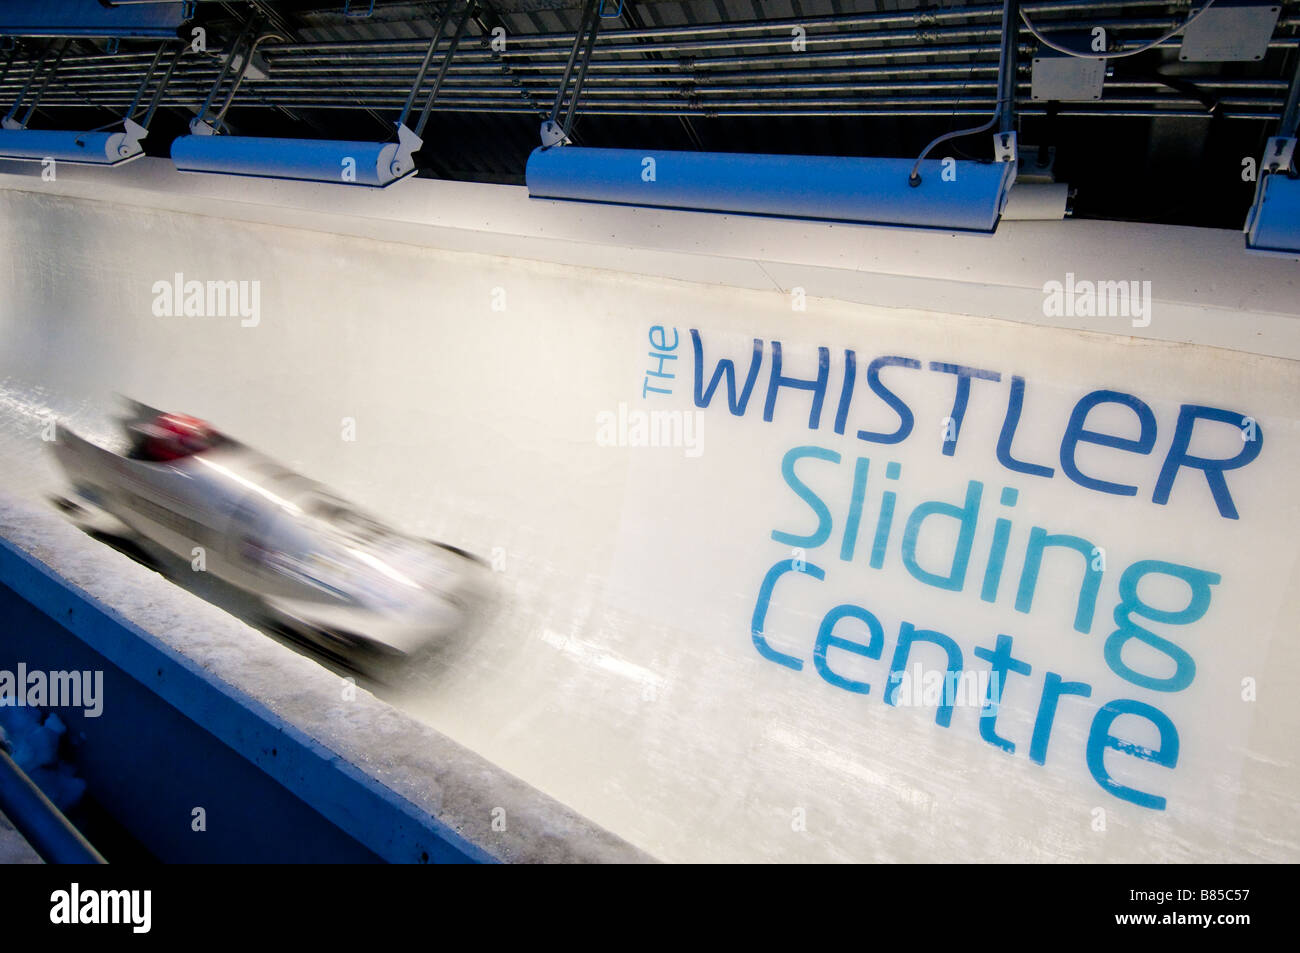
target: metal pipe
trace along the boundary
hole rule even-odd
[[[954,105],[951,99],[913,97],[888,99],[813,99],[809,100],[747,99],[722,100],[694,105],[667,98],[660,102],[626,101],[590,102],[586,108],[595,113],[624,115],[709,116],[742,115],[758,117],[769,115],[792,116],[828,115],[863,116],[918,115],[912,108],[896,108],[907,105],[925,106],[924,114],[940,116],[989,116],[988,107]],[[1164,108],[1150,107],[1150,101],[1142,98],[1125,98],[1112,100],[1099,107],[1081,104],[1061,115],[1090,115],[1107,114],[1110,107],[1146,107],[1141,115],[1149,117],[1179,116],[1205,118],[1207,114],[1202,105],[1191,100],[1170,98]],[[534,107],[519,104],[518,97],[469,97],[442,100],[433,107],[440,112],[500,110],[509,112],[535,114]],[[1268,110],[1244,116],[1240,112],[1224,114],[1230,118],[1278,119],[1281,113],[1278,102],[1243,98],[1224,102],[1224,106],[1240,109]],[[356,101],[344,95],[328,99],[290,98],[261,106],[268,109],[277,106],[335,108],[356,108]],[[1021,114],[1042,114],[1044,110],[1021,107]],[[395,107],[398,101],[395,97],[378,108]],[[182,106],[187,101],[179,98],[173,105]],[[84,105],[67,101],[61,105]],[[1126,108],[1124,114],[1136,114]]]
[[[651,83],[632,83],[613,76],[607,79],[589,79],[585,93],[598,98],[626,97],[646,99],[687,96],[702,99],[740,94],[763,94],[786,97],[792,94],[840,93],[851,92],[879,94],[951,90],[961,91],[963,95],[942,100],[955,103],[981,99],[995,100],[996,82],[985,78],[967,82],[954,79],[889,80],[864,82],[738,83],[683,82],[673,77]],[[380,82],[332,84],[327,92],[311,82],[297,82],[262,90],[266,106],[286,98],[327,97],[348,93],[358,103],[377,102],[400,104],[401,85]],[[478,78],[444,82],[439,92],[451,101],[467,95],[517,97],[519,88],[498,78]],[[1277,81],[1223,80],[1208,79],[1193,84],[1225,94],[1259,92],[1259,102],[1285,102],[1285,85]],[[133,88],[122,85],[110,88],[77,83],[63,85],[49,93],[42,102],[58,103],[57,97],[81,93],[81,89],[97,89],[105,106],[112,100],[129,101]],[[1146,99],[1153,104],[1168,103],[1176,96],[1163,81],[1136,78],[1108,83],[1109,91],[1150,91],[1160,93]],[[189,95],[182,82],[177,81],[169,93],[169,103]],[[1031,88],[1028,80],[1017,79],[1016,92],[1022,97]],[[528,85],[541,86],[545,81],[541,78],[528,78]]]
[[[839,85],[829,90],[754,86],[733,86],[722,88],[698,87],[689,91],[689,99],[707,107],[741,98],[758,103],[792,103],[866,105],[889,103],[899,96],[953,88],[953,83],[876,83],[868,96],[794,96],[790,94],[847,91]],[[682,89],[675,87],[636,88],[610,86],[588,90],[593,103],[618,101],[629,106],[638,103],[682,102]],[[1143,81],[1116,85],[1114,91],[1124,89],[1136,93],[1160,89],[1160,95],[1107,96],[1105,104],[1134,102],[1155,107],[1193,101],[1194,97],[1171,90],[1162,84]],[[518,101],[518,90],[513,86],[500,84],[493,86],[443,86],[438,105],[451,105],[468,100],[491,101]],[[270,108],[289,101],[297,105],[346,101],[358,105],[357,90],[344,87],[325,94],[313,88],[287,89],[257,105]],[[923,97],[937,106],[966,106],[973,111],[988,114],[989,108],[978,104],[995,102],[991,83],[964,86],[963,92],[977,95]],[[1232,95],[1231,88],[1220,99],[1226,103],[1252,103],[1283,111],[1285,97],[1265,91],[1263,95]],[[369,90],[359,102],[378,109],[397,108],[402,101],[400,90]],[[73,90],[51,95],[45,105],[85,105]],[[129,90],[105,93],[98,104],[109,109],[116,103],[129,103]],[[166,105],[183,105],[188,99],[185,90],[172,90],[162,99]],[[1028,90],[1027,84],[1017,84],[1021,96]],[[864,87],[851,87],[855,91],[863,91]]]
[[[583,52],[582,60],[566,112],[562,128],[566,138],[569,136],[576,111],[577,104],[581,96],[601,22],[601,17],[595,16],[592,21]]]
[[[815,79],[838,77],[942,76],[981,77],[996,73],[996,63],[979,64],[916,64],[905,67],[877,66],[845,66],[823,65],[805,69],[764,69],[752,71],[705,71],[685,73],[661,72],[591,72],[586,80],[588,84],[632,83],[717,85],[732,79],[752,88],[752,80]],[[338,87],[339,76],[278,75],[255,83],[257,89],[304,88],[314,85]],[[1276,89],[1287,90],[1288,81],[1269,79],[1227,79],[1217,76],[1185,77],[1201,86]],[[446,81],[452,84],[501,80],[500,68],[467,67],[453,63]],[[111,84],[94,78],[68,79],[65,68],[60,71],[60,87],[113,90],[123,88],[128,80],[120,77]],[[381,76],[371,77],[368,70],[357,70],[365,75],[366,83],[377,88],[386,85],[407,89],[406,80]],[[523,76],[522,81],[532,84],[550,84],[554,81],[538,74]],[[1108,88],[1132,82],[1119,77],[1108,81]],[[184,74],[177,81],[200,84],[199,78]],[[0,80],[0,88],[11,87],[21,79]],[[648,62],[642,68],[653,66]]]
[[[173,75],[173,71],[188,48],[182,45],[176,52],[155,91],[141,125],[147,129],[167,87]]]
[[[939,136],[929,143],[917,158],[907,179],[912,187],[918,187],[922,181],[919,171],[923,161],[933,149],[944,141],[985,131],[1002,121],[1014,104],[1014,58],[1015,54],[1014,23],[1016,0],[1004,0],[1002,28],[998,73],[998,96],[993,115],[985,124],[965,130],[952,131]],[[1011,127],[1004,125],[1004,132]]]
[[[195,122],[202,123],[206,114],[220,87],[224,82],[229,72],[236,54],[243,44],[254,33],[254,25],[251,20],[243,31],[237,36],[229,52],[224,59],[222,67],[207,96],[197,114]]]
[[[550,115],[550,122],[557,122],[569,83],[588,25],[588,20],[595,13],[597,0],[585,0],[582,14],[578,28],[574,35],[572,46],[564,70]]]
[[[1009,23],[1004,20],[1004,32],[1001,43],[998,82],[998,102],[997,106],[1000,123],[999,129],[1001,133],[1009,133],[1014,130],[1017,69],[1016,57],[1018,45],[1015,30],[1009,25],[1017,23],[1019,4],[1018,0],[1007,0],[1006,15],[1010,18]]]
[[[772,109],[769,104],[763,108],[739,109],[710,106],[691,106],[679,103],[662,107],[637,108],[622,103],[606,106],[590,102],[583,110],[594,114],[624,116],[652,116],[706,118],[911,117],[934,117],[939,118],[988,116],[988,109],[950,104],[952,100],[938,100],[933,108],[916,109],[847,107],[819,108],[821,104],[798,109]],[[1061,110],[1059,115],[1067,117],[1155,118],[1206,118],[1206,111],[1198,103],[1194,109],[1177,107],[1166,108],[1118,109],[1080,104],[1075,108]],[[512,101],[505,98],[435,103],[434,112],[537,114],[535,107],[520,104],[517,95]],[[290,99],[268,103],[248,104],[262,108],[290,107],[330,109],[358,109],[355,98],[340,96],[329,100],[312,98]],[[1248,112],[1246,108],[1269,109],[1268,104],[1251,101],[1240,109],[1224,111],[1221,118],[1276,122],[1280,116],[1280,108],[1264,112]],[[1025,105],[1018,109],[1020,116],[1038,116],[1047,114],[1045,108]],[[117,101],[99,104],[107,108],[128,103],[129,95],[124,93]],[[165,101],[164,105],[183,107],[193,100],[178,99]],[[86,106],[83,101],[70,98],[65,102],[45,105]],[[395,97],[382,108],[396,108],[401,100]],[[1146,100],[1131,101],[1146,104]]]
[[[783,34],[775,42],[788,42],[788,31],[791,26],[810,28],[898,23],[924,27],[951,20],[998,14],[1000,7],[989,6],[915,12],[800,18],[616,30],[603,33],[613,43],[653,36],[702,36],[724,34],[730,37],[714,46],[730,48],[750,41],[733,39],[736,32],[773,31]],[[277,58],[319,59],[318,55],[300,56],[315,51],[345,54],[369,51],[392,55],[403,49],[411,49],[412,60],[422,54],[423,41],[383,40],[286,43],[277,48]],[[1168,6],[1167,0],[1139,0],[1133,3],[1102,4],[1086,0],[1072,3],[1026,4],[1025,9],[1035,13],[1122,8],[1137,6]],[[1053,21],[1053,28],[1092,26],[1160,29],[1167,25],[1168,18],[1128,19],[1104,19],[1093,16],[1079,22]],[[554,53],[561,56],[573,38],[566,32],[512,37],[512,45],[517,47],[535,44],[556,46]],[[112,64],[127,61],[134,54],[92,55],[78,57],[79,62]],[[809,39],[842,42],[850,38],[842,34],[814,34]],[[642,43],[617,48],[628,53],[658,48]],[[520,52],[504,52],[498,56],[534,56],[547,51],[527,49]],[[1277,24],[1283,28],[1297,25],[1298,17],[1283,17]],[[991,24],[978,29],[991,36],[998,28]],[[867,39],[888,38],[886,33],[864,34]],[[923,34],[934,35],[934,30],[920,29]],[[670,48],[676,50],[685,48],[678,43]],[[904,36],[919,31],[901,31]]]
[[[43,81],[33,97],[30,104],[20,124],[25,128],[30,121],[36,109],[61,63],[68,47],[66,40],[61,46],[54,63],[45,74]]]
[[[152,77],[163,54],[165,46],[161,44],[154,56],[133,100],[126,113],[128,118],[134,115],[141,99]]]
[[[415,56],[394,59],[391,49],[383,49],[380,56],[351,56],[341,52],[333,62],[320,66],[302,65],[320,57],[282,57],[282,50],[290,44],[280,44],[268,58],[275,76],[328,71],[332,73],[349,71],[346,60],[356,60],[355,71],[376,74],[381,68],[406,69]],[[524,58],[542,55],[563,56],[563,50],[538,50],[522,53],[511,51],[496,54],[470,50],[461,54],[457,69],[475,66],[498,68],[502,59],[512,62],[512,68],[525,72],[560,71],[565,65],[559,62],[544,63]],[[932,55],[951,53],[992,52],[992,46],[933,47],[923,46],[895,48],[884,50],[813,51],[807,55],[815,59],[843,57],[852,59],[869,54],[879,57],[893,54]],[[606,50],[600,46],[593,53],[591,69],[596,72],[608,69],[664,69],[681,68],[677,61],[645,62],[599,58]],[[61,75],[80,75],[84,73],[97,77],[119,71],[136,72],[139,63],[106,62],[102,67],[86,66],[89,58],[79,57],[61,69]],[[743,66],[773,61],[774,57],[768,56],[694,58],[692,64],[695,69],[722,61],[733,61]],[[1300,44],[1300,37],[1273,37],[1269,48],[1288,49]],[[1286,18],[1295,25],[1300,26],[1300,18]],[[958,70],[966,68],[960,64],[930,64],[954,66]],[[1034,44],[1025,42],[1022,49],[1031,50]],[[1126,25],[1126,21],[1112,21],[1115,26]],[[370,44],[344,44],[350,48]]]
[[[17,47],[15,46],[9,53],[4,62],[3,70],[0,70],[0,83],[6,80],[17,54]]]
[[[1300,132],[1300,57],[1297,57],[1297,63],[1279,124],[1278,135],[1285,137],[1296,137]]]
[[[662,36],[710,36],[762,31],[781,32],[787,43],[791,27],[800,26],[807,30],[823,26],[864,26],[894,24],[933,24],[973,18],[1001,16],[1001,4],[993,5],[848,15],[836,14],[817,17],[801,17],[704,24],[665,25],[606,31],[609,37],[628,40]],[[1136,0],[1129,2],[1102,3],[1095,0],[1062,0],[1058,2],[1024,4],[1025,9],[1032,14],[1152,7],[1168,7],[1172,0]],[[382,51],[405,45],[418,50],[418,41],[320,41],[289,44],[282,48],[284,52],[362,48]],[[512,37],[511,44],[570,44],[573,38],[567,31]],[[1087,25],[1101,25],[1096,18],[1090,18]]]
[[[621,110],[620,114],[717,115],[738,103],[760,115],[778,115],[768,106],[779,106],[799,115],[816,115],[815,110],[841,105],[843,114],[883,114],[880,105],[907,102],[965,104],[972,98],[988,101],[993,66],[981,58],[973,63],[872,63],[874,59],[910,61],[946,52],[981,57],[993,51],[988,45],[932,47],[921,44],[893,49],[815,50],[797,57],[779,52],[760,52],[775,42],[755,42],[747,55],[656,61],[611,58],[630,38],[646,36],[720,36],[738,28],[758,34],[785,27],[786,20],[740,24],[727,23],[605,32],[594,41],[582,88],[587,106]],[[360,96],[343,105],[393,102],[386,86],[400,84],[388,70],[406,69],[420,58],[393,52],[424,41],[337,43],[344,65],[310,63],[320,56],[282,55],[288,44],[280,44],[268,57],[275,69],[266,81],[245,80],[263,100],[246,106],[317,105],[335,109],[339,79],[329,73],[365,73],[364,81],[342,86]],[[519,103],[520,90],[547,88],[566,67],[563,49],[542,49],[551,40],[544,36],[516,37],[515,49],[494,60],[472,50],[460,52],[446,70],[439,93],[438,111],[498,106],[513,112],[535,111]],[[67,58],[41,103],[53,106],[85,105],[76,95],[93,93],[102,105],[122,103],[131,97],[119,89],[137,76],[149,54]],[[964,8],[944,12],[875,14],[833,18],[807,18],[793,22],[921,24],[923,36],[931,23],[971,20],[980,10]],[[1109,82],[1107,104],[1152,107],[1154,115],[1167,115],[1187,104],[1185,99],[1167,94],[1116,99],[1111,92],[1156,90],[1160,84]],[[156,102],[168,104],[217,73],[207,62],[177,65],[172,88]],[[1273,92],[1286,85],[1280,81],[1217,81],[1213,77],[1195,81],[1205,87]],[[1123,4],[1076,3],[1024,4],[1035,12],[1120,9]],[[1237,98],[1244,106],[1232,115],[1260,117],[1241,110],[1274,111],[1275,97]],[[499,59],[509,59],[518,85],[502,86]],[[29,60],[0,82],[0,92],[11,93]],[[959,98],[907,97],[956,88],[967,94]],[[1300,37],[1284,37],[1271,41],[1270,48],[1295,49]],[[874,95],[856,98],[832,95],[852,90]],[[968,76],[960,85],[937,79]],[[633,45],[628,49],[642,52],[653,44]],[[800,81],[776,87],[782,77]],[[1014,91],[1023,95],[1026,83],[1017,82]],[[905,98],[883,98],[877,93],[893,93]],[[376,55],[358,55],[361,49],[374,49]],[[954,114],[969,115],[981,110],[966,109]],[[318,44],[293,44],[317,50]],[[997,100],[1008,98],[999,86]],[[579,39],[554,33],[551,38]],[[1116,22],[1131,27],[1137,20]],[[827,34],[826,41],[845,37]],[[569,100],[570,115],[577,101]]]
[[[467,0],[465,7],[457,26],[455,34],[443,59],[433,85],[428,95],[419,121],[415,130],[416,137],[422,136],[428,120],[434,102],[462,38],[471,15],[476,5],[476,0]]]
[[[213,119],[213,128],[219,130],[224,122],[224,118],[247,73],[259,45],[267,39],[278,39],[283,41],[284,37],[279,34],[270,33],[259,36],[252,42],[241,66],[238,75],[232,84],[229,92],[220,110]]]
[[[106,860],[67,819],[5,751],[0,747],[0,809],[46,863],[67,864],[105,864]]]
[[[782,21],[787,31],[782,35],[741,39],[725,36],[718,39],[656,44],[624,42],[633,31],[607,31],[597,52],[601,54],[658,52],[676,53],[716,49],[743,49],[790,45],[789,26],[800,26],[806,30],[816,18]],[[876,42],[908,39],[929,40],[964,37],[998,39],[1003,35],[997,25],[974,25],[930,29],[927,24],[911,29],[848,33],[817,33],[809,31],[805,39],[808,44],[837,44],[857,42]],[[1078,21],[1052,21],[1053,30],[1085,30],[1093,28],[1164,31],[1168,25],[1168,18],[1133,19],[1129,18],[1100,19],[1095,18]],[[483,58],[507,59],[547,55],[560,57],[565,55],[564,47],[552,41],[561,35],[553,34],[546,37],[537,35],[513,38],[511,43],[517,47],[545,38],[549,41],[540,48],[520,49],[493,54],[475,54]],[[365,41],[332,43],[328,51],[337,56],[363,56],[374,55],[401,56],[402,42],[377,43]],[[285,65],[300,57],[297,45],[286,45],[277,50],[277,61]],[[1013,33],[1028,47],[1036,46],[1037,42],[1028,29],[1013,26]],[[1286,18],[1277,24],[1284,27],[1292,18]],[[764,28],[773,28],[769,22]]]
[[[53,47],[52,42],[43,48],[41,56],[20,91],[17,99],[3,118],[3,122],[6,126],[13,118],[21,107],[32,84],[36,79],[50,51]]]
[[[398,125],[404,125],[407,117],[417,97],[437,47],[441,41],[444,31],[453,7],[449,4],[439,19],[414,83],[411,87],[409,94],[398,120]]]

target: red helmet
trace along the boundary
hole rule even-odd
[[[161,462],[178,459],[208,448],[214,443],[215,432],[209,424],[197,418],[183,414],[163,413],[142,429],[146,435],[143,455],[148,459]]]

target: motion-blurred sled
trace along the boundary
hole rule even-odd
[[[195,565],[260,600],[273,623],[358,666],[407,655],[458,628],[474,599],[482,592],[486,571],[481,561],[457,548],[402,534],[361,511],[323,487],[216,431],[203,421],[130,402],[132,414],[122,421],[131,447],[123,454],[99,447],[60,425],[52,448],[72,487],[75,500],[58,499],[59,506],[83,528],[128,539],[150,554],[158,551]]]

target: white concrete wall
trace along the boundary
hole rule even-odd
[[[498,590],[476,624],[390,691],[399,706],[652,854],[670,860],[1294,860],[1300,857],[1296,729],[1297,507],[1288,490],[1297,460],[1298,328],[1294,265],[1244,256],[1234,233],[1079,223],[1016,223],[987,238],[529,202],[518,190],[413,181],[385,193],[165,175],[137,162],[128,177],[0,178],[0,246],[9,264],[0,301],[0,483],[34,497],[56,484],[38,435],[47,413],[104,434],[113,391],[202,416],[414,530],[499,558]],[[1138,559],[1165,559],[1221,574],[1207,613],[1195,626],[1160,628],[1196,658],[1197,679],[1180,693],[1149,691],[1118,677],[1102,656],[1123,569]],[[881,704],[901,621],[951,634],[974,669],[973,649],[1007,633],[1033,673],[1009,684],[998,729],[1017,744],[1009,755],[979,737],[979,708],[957,709],[949,728],[936,726],[934,707]],[[700,452],[601,445],[599,414],[691,407],[691,327],[704,339],[706,379],[720,355],[747,363],[753,337],[766,343],[752,407],[737,418],[718,395],[702,415]],[[1151,493],[1183,403],[1210,404],[1254,417],[1266,438],[1259,460],[1228,477],[1241,519],[1222,519],[1196,473],[1180,474],[1168,506],[1154,505]],[[1078,457],[1085,472],[1140,487],[1134,498],[1086,491],[1061,475],[1058,445],[1075,401],[1099,387],[1130,392],[1152,408],[1158,433],[1149,456],[1089,446]],[[986,485],[969,578],[959,594],[921,584],[902,567],[898,548],[904,520],[921,500],[960,502],[970,479]],[[1123,781],[1168,799],[1164,811],[1138,807],[1100,788],[1083,757],[1098,707],[1119,697],[1159,706],[1177,727],[1182,751],[1173,769],[1112,752],[1105,763]],[[763,636],[804,663],[798,672],[759,655],[750,626],[763,573],[795,552],[771,534],[809,535],[817,519],[781,477],[783,455],[804,443],[841,453],[843,464],[804,459],[796,470],[832,510],[833,536],[801,554],[827,574],[778,582]],[[1029,525],[1082,536],[1105,548],[1107,563],[1090,632],[1073,631],[1075,556],[1049,557],[1031,613],[1013,607]],[[1153,280],[1153,321],[1045,318],[1042,285],[1070,271],[1082,278]],[[864,606],[882,622],[885,651],[877,662],[836,649],[828,664],[872,684],[865,696],[818,677],[811,652],[823,614],[840,602]],[[259,324],[242,328],[237,317],[156,317],[154,284],[185,278],[260,281]],[[865,363],[880,354],[916,358],[924,368],[884,372],[916,416],[913,436],[892,447],[855,439],[856,429],[890,430],[898,420],[865,386]],[[823,346],[831,364],[820,428],[808,429],[808,393],[782,390],[771,422],[762,420],[773,339],[783,342],[786,374],[813,376]],[[1045,766],[1026,757],[1047,671],[1094,686],[1091,699],[1063,699]],[[956,454],[940,453],[940,424],[953,405],[953,376],[924,369],[933,360],[997,370],[1001,382],[975,381]],[[1052,479],[1008,472],[994,454],[1013,374],[1028,381],[1015,457],[1055,468]],[[651,327],[677,330],[680,374],[662,405],[644,397]],[[888,462],[900,463],[898,524],[881,570],[866,565]],[[995,517],[1010,513],[1015,523],[998,601],[977,597]],[[872,459],[857,555],[838,558],[856,457]],[[848,431],[833,433],[847,347],[861,360]],[[1242,441],[1233,429],[1198,432],[1194,452],[1228,457]],[[1133,415],[1109,406],[1088,419],[1091,428],[1135,436]],[[941,566],[954,544],[938,529],[918,545],[922,565]],[[1116,723],[1116,735],[1156,748],[1151,725]],[[1157,587],[1149,598],[1178,609],[1179,590]],[[1004,485],[1020,491],[1014,512],[996,504]],[[794,285],[806,291],[807,310],[791,310]],[[344,418],[356,420],[357,441],[341,440]],[[1255,679],[1255,701],[1242,700],[1242,678]],[[1128,660],[1158,673],[1159,655]],[[836,634],[861,639],[850,618]],[[1047,327],[1080,324],[1112,335]]]

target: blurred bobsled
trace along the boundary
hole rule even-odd
[[[221,433],[197,418],[163,412],[130,400],[131,415],[122,420],[130,447],[124,454],[100,447],[59,425],[52,450],[71,485],[75,499],[57,502],[82,527],[116,536],[190,562],[261,601],[274,623],[359,666],[387,658],[407,656],[460,627],[467,609],[484,590],[486,569],[482,561],[458,548],[406,535],[370,516],[322,486]]]

